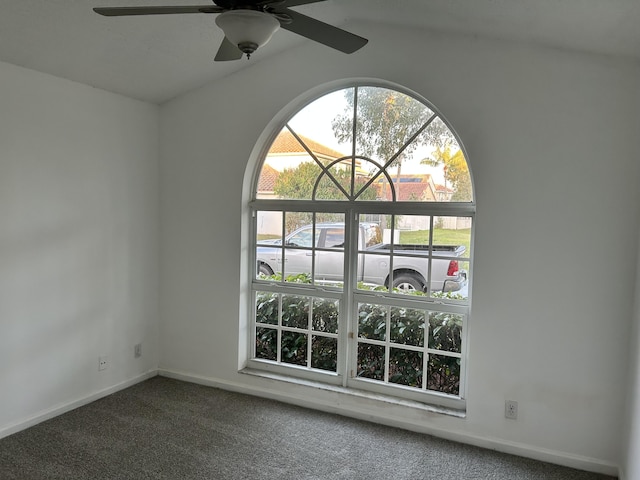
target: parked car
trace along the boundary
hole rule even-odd
[[[459,263],[456,257],[461,257],[466,250],[465,246],[408,244],[386,244],[382,242],[382,232],[379,225],[374,223],[361,223],[359,227],[358,246],[357,281],[369,284],[397,288],[404,291],[426,291],[429,279],[431,290],[444,292],[457,291],[466,285],[467,277],[466,272],[459,269]],[[315,252],[315,281],[342,281],[344,265],[344,223],[321,223],[316,225],[315,234],[312,225],[305,225],[287,235],[283,247],[281,240],[267,240],[258,243],[256,255],[258,272],[268,276],[282,271],[283,255],[285,275],[311,274],[313,256]],[[429,277],[429,264],[432,270]]]

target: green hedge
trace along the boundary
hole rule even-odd
[[[460,354],[461,348],[462,316],[450,313],[371,304],[367,303],[358,306],[358,358],[357,373],[359,377],[384,381],[385,347],[368,341],[385,340],[388,334],[392,343],[389,354],[389,382],[422,389],[424,363],[422,350],[426,342],[429,349]],[[307,342],[312,341],[311,366],[320,370],[337,371],[337,338],[330,336],[338,331],[338,305],[337,300],[282,294],[282,326],[298,330],[283,330],[281,342],[281,361],[290,364],[307,366]],[[256,337],[256,358],[272,360],[277,360],[277,330],[268,326],[278,324],[278,293],[259,292],[256,299]],[[455,395],[459,394],[460,380],[460,357],[430,353],[426,366],[427,389]],[[310,331],[308,326],[310,301],[314,302]],[[299,278],[300,283],[306,283],[306,278]],[[389,317],[389,328],[387,333],[387,317]],[[428,316],[428,328],[424,327]]]

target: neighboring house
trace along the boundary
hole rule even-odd
[[[268,153],[264,163],[265,167],[269,167],[267,170],[267,177],[263,180],[262,175],[259,181],[259,193],[262,192],[261,187],[265,187],[264,194],[268,195],[273,193],[273,189],[278,173],[282,172],[286,169],[295,168],[303,162],[314,161],[313,156],[315,156],[320,162],[327,163],[346,156],[342,153],[307,137],[299,135],[300,140],[305,144],[303,146],[294,135],[288,129],[283,129],[275,139]],[[276,175],[271,184],[271,175]],[[270,193],[266,188],[272,187]],[[311,150],[313,157],[309,152]]]
[[[430,174],[401,174],[399,180],[397,176],[392,176],[391,179],[395,186],[397,200],[404,201],[437,201],[436,192],[436,186]],[[380,192],[380,198],[384,200],[391,200],[391,190],[390,186],[383,178],[378,181],[378,188]]]
[[[273,143],[265,160],[261,175],[259,179],[257,193],[259,198],[275,198],[274,190],[276,182],[280,172],[290,168],[296,168],[300,163],[305,162],[313,161],[313,158],[305,148],[305,146],[321,161],[329,162],[346,156],[344,154],[324,145],[305,136],[299,136],[305,145],[303,146],[294,136],[289,130],[283,129]]]
[[[436,195],[437,201],[450,201],[454,192],[455,191],[451,189],[445,185],[441,185],[440,184],[436,185]]]
[[[295,168],[303,162],[314,161],[313,157],[307,150],[308,148],[319,161],[327,163],[346,156],[344,154],[305,136],[298,136],[305,146],[287,129],[283,129],[273,143],[265,160],[257,186],[257,197],[263,199],[276,198],[275,187],[279,174],[286,169]],[[261,212],[258,219],[258,230],[261,234],[276,235],[281,234],[282,224],[282,216],[277,212]],[[357,170],[360,164],[357,160]]]
[[[299,138],[304,142],[304,146],[299,142],[289,130],[283,129],[276,138],[271,147],[264,164],[269,165],[279,171],[282,171],[286,168],[295,168],[302,161],[308,161],[312,160],[305,146],[321,161],[332,161],[339,158],[345,157],[345,154],[331,148],[307,137],[299,135]]]
[[[279,175],[279,172],[269,164],[265,163],[263,168],[262,168],[260,177],[258,181],[257,192],[258,198],[275,198],[275,194],[274,191],[276,182]]]

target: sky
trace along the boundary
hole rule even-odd
[[[333,132],[331,125],[333,118],[338,114],[344,112],[348,105],[344,97],[343,90],[339,90],[328,94],[312,102],[296,114],[289,122],[290,127],[298,134],[308,137],[333,149],[348,155],[351,150],[351,144],[339,143]],[[402,173],[410,174],[427,173],[432,175],[436,183],[442,184],[444,180],[442,167],[431,167],[419,164],[422,159],[429,156],[432,149],[428,147],[418,147],[410,159],[406,159],[402,165]]]

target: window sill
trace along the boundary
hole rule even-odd
[[[409,408],[419,410],[430,413],[440,414],[460,418],[466,418],[466,410],[450,408],[381,394],[350,388],[297,378],[276,373],[250,368],[246,368],[238,372],[240,373],[305,387],[312,388],[345,395],[356,398],[362,398],[379,402],[389,405]]]

